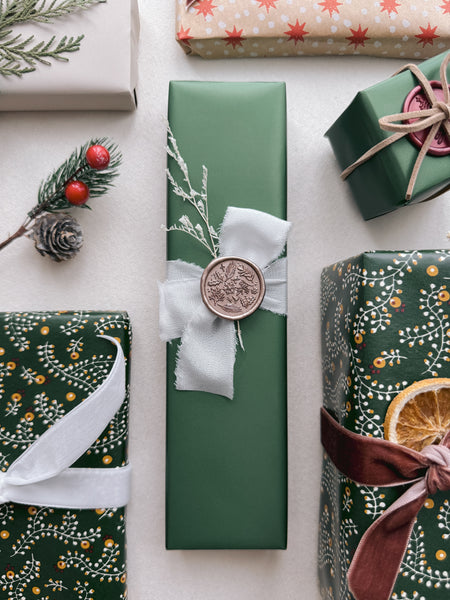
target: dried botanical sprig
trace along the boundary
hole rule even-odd
[[[101,196],[109,190],[119,173],[118,168],[121,162],[122,156],[117,146],[107,138],[95,138],[73,151],[70,156],[59,168],[55,170],[41,183],[38,194],[38,202],[28,214],[26,219],[16,232],[0,243],[0,250],[4,248],[17,238],[24,236],[32,237],[37,218],[41,215],[63,211],[76,206],[83,208],[89,208],[86,202],[88,197],[93,198]]]
[[[16,33],[12,28],[16,25],[28,22],[49,23],[56,19],[79,10],[85,10],[94,5],[105,2],[107,0],[0,0],[0,74],[6,76],[14,75],[19,77],[24,74],[35,70],[38,62],[50,66],[50,60],[68,61],[64,54],[78,51],[84,35],[73,37],[63,36],[58,42],[55,35],[46,41],[35,41],[34,35],[26,37],[21,33]]]
[[[206,166],[202,164],[202,185],[201,192],[196,191],[192,186],[187,165],[181,155],[175,138],[169,124],[167,124],[168,136],[168,145],[166,148],[168,155],[174,159],[180,169],[188,189],[187,192],[175,179],[169,169],[166,169],[167,176],[173,191],[176,195],[193,206],[203,222],[199,223],[193,224],[187,215],[183,215],[179,220],[179,224],[172,224],[166,231],[181,231],[191,236],[207,249],[214,258],[218,258],[219,246],[219,237],[215,229],[209,222],[207,187],[208,172]],[[207,234],[205,235],[205,226]]]
[[[178,224],[174,224],[164,229],[168,232],[173,231],[179,231],[185,233],[193,238],[208,250],[213,258],[218,258],[219,254],[219,236],[215,229],[209,222],[207,186],[208,171],[206,166],[202,164],[202,185],[201,192],[196,191],[192,186],[187,165],[182,156],[179,150],[177,142],[168,122],[167,121],[168,143],[166,150],[168,155],[175,160],[180,170],[183,175],[183,179],[188,189],[187,191],[176,180],[168,168],[166,173],[174,194],[180,198],[184,202],[188,202],[195,210],[203,222],[193,223],[187,215],[183,215],[178,221]],[[243,342],[240,321],[235,321],[236,332],[241,349],[245,350]],[[205,234],[205,228],[206,226],[207,236]]]

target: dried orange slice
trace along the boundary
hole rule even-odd
[[[390,404],[386,414],[384,425],[384,431],[385,439],[408,447],[415,450],[420,451],[427,445],[438,444],[450,429],[450,379],[446,378],[421,380],[409,386],[397,395]]]

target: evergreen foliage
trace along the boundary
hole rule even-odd
[[[0,0],[0,74],[6,76],[21,76],[36,69],[37,63],[50,65],[50,59],[64,61],[69,60],[64,54],[79,51],[83,35],[72,37],[64,36],[58,41],[54,35],[47,41],[35,41],[34,35],[26,37],[21,33],[16,33],[12,27],[28,22],[45,23],[51,23],[54,19],[59,18],[78,10],[84,10],[95,4],[103,3],[107,0]]]
[[[66,184],[74,178],[85,183],[89,187],[90,198],[100,197],[113,185],[113,181],[119,174],[118,168],[121,162],[122,156],[118,147],[107,138],[96,138],[90,140],[78,149],[74,150],[70,157],[58,168],[54,171],[41,183],[38,194],[38,205],[28,214],[31,218],[37,211],[41,212],[44,204],[46,212],[53,212],[68,209],[72,207],[66,198],[64,192]],[[110,152],[110,161],[107,168],[101,171],[90,168],[86,161],[86,152],[89,147],[97,144],[105,147]]]

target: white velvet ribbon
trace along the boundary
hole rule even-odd
[[[107,336],[98,336],[108,340],[116,346],[117,352],[116,358],[110,373],[100,386],[87,398],[59,420],[25,450],[11,465],[6,472],[0,473],[0,503],[12,502],[16,503],[64,508],[81,509],[125,506],[129,500],[130,478],[131,469],[129,465],[116,468],[69,468],[73,463],[92,445],[106,427],[120,407],[126,395],[125,382],[125,362],[121,345],[114,338]]]
[[[179,260],[168,262],[167,281],[159,284],[160,304],[160,338],[165,341],[181,338],[175,372],[177,389],[204,391],[233,398],[233,374],[236,346],[235,326],[233,322],[216,316],[203,303],[200,291],[200,279],[204,268]],[[224,217],[219,236],[219,256],[235,256],[250,260],[262,270],[266,285],[266,293],[260,308],[282,315],[287,314],[287,263],[285,258],[277,259],[283,251],[291,223],[257,210],[229,207]]]

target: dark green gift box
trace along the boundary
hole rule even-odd
[[[287,512],[286,387],[286,319],[259,309],[242,323],[245,353],[238,348],[234,370],[234,397],[231,401],[224,397],[203,392],[177,391],[174,385],[174,372],[178,342],[167,346],[167,411],[166,544],[168,549],[285,548]],[[194,188],[201,189],[202,164],[208,168],[209,221],[218,228],[229,205],[261,210],[280,218],[286,218],[286,140],[285,85],[280,83],[223,83],[171,82],[169,99],[169,121],[182,155],[188,166]],[[200,246],[183,233],[169,232],[168,237],[168,260],[180,259],[205,267],[210,259]],[[168,189],[168,224],[175,223],[186,211],[185,205]],[[175,161],[169,160],[169,170],[176,170]]]
[[[323,379],[324,406],[344,428],[364,436],[384,437],[383,424],[388,406],[398,392],[418,380],[440,377],[450,377],[450,251],[429,251],[404,252],[369,252],[323,269],[321,290]],[[359,540],[374,520],[408,488],[380,488],[358,485],[338,472],[326,454],[324,454],[321,494],[319,552],[319,571],[321,594],[324,600],[352,598],[348,590],[346,574]],[[428,499],[418,515],[394,590],[393,600],[446,600],[449,594],[450,576],[448,569],[448,539],[450,535],[450,508],[448,492],[438,492]]]
[[[116,351],[112,343],[97,336],[108,335],[120,341],[129,370],[130,339],[131,333],[127,314],[120,312],[105,313],[82,311],[74,312],[56,312],[0,313],[0,470],[3,471],[55,422],[69,412],[100,386],[108,375],[114,363]],[[0,589],[3,597],[24,600],[61,597],[65,600],[122,600],[126,597],[125,508],[100,507],[96,510],[74,510],[6,503],[0,505]],[[73,466],[110,469],[127,463],[128,395],[116,415],[102,434]]]
[[[410,91],[418,85],[418,81],[409,70],[395,76],[358,93],[350,105],[326,133],[342,170],[348,167],[372,147],[392,134],[380,128],[378,119],[385,116],[403,112],[403,104]],[[379,152],[359,167],[348,176],[347,182],[365,220],[390,212],[407,203],[405,197],[409,181],[419,150],[406,136]],[[450,156],[434,156],[427,154],[422,164],[410,203],[417,203],[428,199],[445,190],[450,183]],[[440,80],[439,71],[441,63],[447,52],[422,63],[419,68],[429,80]]]

